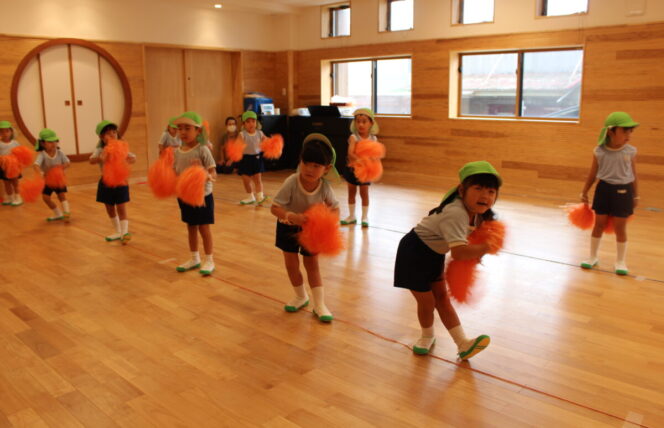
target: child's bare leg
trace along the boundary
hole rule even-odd
[[[255,198],[254,192],[252,188],[252,176],[245,175],[241,175],[242,180],[243,182],[244,188],[247,194],[246,198],[239,202],[244,205],[254,203],[256,199]]]
[[[45,204],[52,210],[56,208],[58,206],[51,200],[51,196],[44,194],[42,194],[42,198]]]
[[[209,224],[198,225],[198,230],[202,238],[205,255],[205,258],[201,266],[200,273],[207,275],[211,274],[215,269],[213,257],[213,240],[211,232],[211,228]]]
[[[369,225],[368,220],[369,198],[369,185],[359,185],[359,191],[362,201],[362,215],[361,220],[362,226],[366,227]]]
[[[615,217],[613,218],[616,237],[617,253],[615,267],[615,272],[620,275],[625,275],[628,273],[628,269],[626,265],[626,258],[627,236],[626,230],[627,218]]]
[[[304,280],[299,268],[299,258],[298,253],[288,252],[283,252],[285,266],[295,295],[294,298],[287,302],[283,309],[289,312],[294,312],[309,304],[309,298],[303,284]]]
[[[106,241],[111,241],[120,240],[122,236],[121,231],[121,226],[120,221],[117,215],[116,206],[112,204],[105,204],[105,208],[108,215],[114,231],[115,232],[105,237]]]
[[[348,183],[348,199],[349,215],[345,219],[341,221],[341,224],[352,224],[356,223],[355,209],[357,186],[350,183]]]
[[[436,303],[434,295],[431,291],[422,292],[411,290],[411,292],[417,303],[417,313],[422,332],[420,337],[414,345],[413,350],[416,354],[425,355],[429,353],[431,348],[435,342],[434,327],[433,328],[434,318],[434,310],[436,306]]]
[[[184,272],[189,270],[194,269],[199,267],[201,262],[200,256],[198,250],[198,228],[199,226],[187,224],[188,240],[189,247],[191,254],[191,258],[185,262],[176,267],[177,272]]]
[[[311,256],[303,256],[303,263],[307,273],[307,277],[314,299],[314,314],[322,321],[329,322],[333,320],[333,316],[332,314],[325,304],[324,293],[324,289],[321,278],[317,255],[313,255]]]
[[[600,214],[595,216],[595,223],[591,234],[590,247],[590,257],[586,260],[582,261],[581,266],[582,268],[589,269],[595,266],[598,262],[598,252],[601,240],[606,224],[608,220],[608,215]]]

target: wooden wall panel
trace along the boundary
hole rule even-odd
[[[597,28],[566,31],[371,45],[352,47],[352,57],[361,58],[405,54],[411,55],[413,63],[412,118],[379,118],[382,140],[387,145],[386,180],[411,174],[428,175],[442,179],[440,190],[444,191],[462,164],[472,160],[485,159],[495,164],[506,178],[504,191],[518,193],[540,193],[559,196],[573,201],[577,198],[589,169],[596,138],[607,114],[615,110],[627,111],[642,124],[633,135],[633,142],[645,162],[637,162],[644,205],[664,207],[664,198],[658,186],[664,179],[660,122],[664,103],[664,70],[661,66],[662,47],[664,43],[664,24]],[[563,123],[507,120],[454,119],[449,117],[450,56],[460,51],[497,50],[520,48],[541,48],[583,45],[585,54],[581,116],[578,123]],[[350,57],[347,47],[301,51],[295,53],[295,105],[301,106],[320,103],[320,61]]]

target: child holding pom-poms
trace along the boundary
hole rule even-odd
[[[14,157],[10,157],[13,149],[22,145],[14,139],[14,132],[11,123],[7,121],[0,121],[0,178],[4,183],[5,197],[2,202],[2,205],[20,206],[24,203],[19,193],[20,166]],[[11,170],[18,169],[18,174]],[[17,165],[10,165],[10,161]]]
[[[355,209],[356,195],[358,187],[362,203],[362,210],[361,223],[362,227],[368,227],[369,191],[370,182],[359,181],[354,169],[351,165],[358,160],[356,149],[357,143],[361,141],[366,140],[377,142],[376,134],[379,132],[379,127],[374,117],[372,110],[365,108],[359,108],[353,113],[354,119],[350,124],[351,135],[348,140],[348,163],[349,165],[344,173],[344,178],[348,184],[348,196],[349,216],[341,221],[342,225],[356,224]]]
[[[128,182],[124,181],[118,185],[111,186],[107,184],[104,175],[99,181],[97,190],[96,201],[104,204],[108,215],[111,221],[115,233],[113,233],[105,237],[107,242],[120,240],[123,245],[127,243],[131,238],[128,228],[129,224],[126,205],[130,199]],[[102,120],[96,127],[95,131],[99,138],[99,141],[89,160],[90,164],[99,164],[103,175],[108,165],[104,165],[109,160],[108,148],[114,147],[120,138],[118,127],[115,123],[107,120]],[[117,159],[124,167],[126,163],[134,163],[136,159],[135,154],[128,152],[124,153],[126,147],[122,147],[117,151],[123,153],[124,159]]]
[[[215,268],[213,257],[213,243],[210,225],[214,223],[214,214],[213,183],[216,178],[216,164],[207,143],[208,139],[201,116],[195,112],[189,111],[175,119],[183,145],[175,151],[174,162],[174,170],[179,177],[177,186],[178,202],[181,212],[181,220],[187,224],[189,246],[191,253],[191,258],[175,268],[179,272],[183,272],[198,268],[200,274],[206,276],[211,274]],[[198,236],[199,232],[202,239],[205,253],[205,258],[202,264],[198,249]]]
[[[459,171],[460,184],[447,192],[439,206],[429,212],[428,216],[423,218],[418,225],[401,239],[396,256],[394,279],[394,286],[409,289],[417,302],[418,319],[422,329],[421,337],[413,347],[413,352],[420,355],[428,354],[435,342],[434,329],[434,310],[438,311],[439,316],[458,347],[458,358],[466,360],[485,349],[490,342],[489,336],[483,335],[470,339],[466,337],[442,279],[445,254],[449,251],[454,260],[468,260],[477,259],[494,250],[489,242],[470,244],[468,238],[474,228],[486,221],[493,220],[494,214],[491,208],[495,203],[502,180],[493,166],[484,160],[465,164]]]
[[[333,320],[333,315],[325,305],[323,286],[320,274],[317,254],[312,254],[299,244],[297,237],[308,219],[304,213],[312,205],[323,203],[333,210],[336,215],[335,225],[338,225],[338,203],[330,183],[323,178],[332,169],[333,175],[338,176],[334,164],[337,156],[328,138],[321,134],[314,133],[307,136],[303,143],[298,171],[287,178],[275,197],[271,209],[272,214],[278,218],[276,230],[276,246],[283,251],[284,259],[289,278],[296,296],[284,306],[286,312],[295,312],[309,304],[309,298],[304,286],[304,279],[300,271],[298,251],[303,257],[303,261],[314,300],[314,314],[320,321],[329,322]]]
[[[35,147],[38,153],[34,166],[35,171],[39,176],[44,175],[46,183],[42,192],[42,198],[44,202],[53,212],[53,216],[47,217],[47,221],[69,220],[70,216],[70,211],[69,202],[66,198],[66,194],[67,190],[62,171],[70,165],[70,161],[66,155],[58,148],[59,139],[54,131],[45,127],[40,132]],[[55,192],[62,206],[61,210],[51,199],[51,195]],[[58,180],[57,176],[61,176],[63,178]]]
[[[617,254],[615,266],[615,273],[619,275],[628,275],[628,269],[625,261],[627,240],[626,227],[627,220],[637,205],[639,199],[635,163],[636,148],[628,143],[634,128],[640,125],[624,112],[613,112],[606,119],[598,140],[598,144],[595,148],[590,171],[580,196],[583,203],[589,203],[588,192],[596,180],[599,179],[593,198],[592,208],[595,212],[595,222],[591,235],[590,258],[581,262],[581,267],[587,269],[592,268],[598,264],[598,251],[602,235],[608,222],[612,221],[615,230],[617,247]]]
[[[263,140],[267,138],[263,132],[259,129],[259,125],[256,113],[252,111],[245,111],[242,115],[243,128],[239,135],[239,140],[245,144],[243,152],[243,156],[238,167],[238,173],[242,178],[247,197],[239,202],[243,205],[261,204],[268,198],[263,194],[262,174],[264,167],[263,158],[260,145]]]

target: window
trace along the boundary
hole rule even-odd
[[[494,0],[455,0],[453,3],[453,11],[456,16],[452,21],[456,24],[471,24],[489,22],[494,22]]]
[[[588,11],[588,0],[541,0],[541,16],[558,16],[585,13]]]
[[[351,10],[349,4],[341,4],[328,8],[328,17],[329,21],[328,26],[328,32],[327,37],[333,37],[350,36],[350,16]]]
[[[579,119],[583,54],[583,49],[574,48],[563,50],[519,51],[473,54],[461,54],[459,63],[460,83],[460,116],[519,117],[524,118]]]
[[[333,62],[332,67],[332,96],[350,99],[356,107],[370,107],[378,114],[410,115],[411,111],[411,58],[395,58],[393,59],[379,59],[345,62]]]
[[[413,0],[387,0],[387,31],[394,31],[409,30],[413,28]]]

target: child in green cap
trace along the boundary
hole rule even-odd
[[[439,206],[432,210],[407,234],[400,241],[396,257],[394,277],[394,286],[409,289],[417,302],[417,312],[422,331],[421,337],[413,347],[413,352],[420,355],[428,354],[435,342],[434,327],[434,311],[437,311],[442,321],[458,347],[458,357],[463,360],[467,360],[487,347],[490,342],[489,336],[483,335],[470,339],[466,337],[455,309],[452,305],[443,280],[443,269],[446,253],[451,252],[452,259],[459,260],[479,259],[490,250],[487,244],[469,244],[467,237],[481,222],[495,219],[492,208],[497,198],[502,181],[498,173],[490,163],[483,161],[466,163],[459,171],[460,184],[447,192]]]
[[[120,240],[123,245],[131,239],[131,235],[128,230],[128,224],[129,224],[126,205],[130,200],[129,188],[128,184],[115,187],[108,187],[100,177],[97,190],[96,201],[104,204],[109,217],[115,232],[105,237],[108,242]],[[117,124],[107,120],[102,120],[96,127],[95,131],[99,138],[99,141],[89,160],[90,164],[99,164],[102,173],[105,159],[104,147],[112,140],[118,140],[120,137]],[[127,155],[127,163],[134,163],[137,157],[131,152]]]
[[[356,160],[355,149],[356,143],[362,140],[366,140],[377,141],[376,135],[379,131],[378,124],[375,119],[372,110],[365,108],[359,108],[353,113],[354,118],[350,126],[351,134],[348,139],[348,150],[347,157],[349,163]],[[356,178],[352,167],[347,167],[343,175],[348,184],[348,196],[349,216],[340,221],[342,225],[356,224],[357,220],[355,216],[355,206],[356,195],[358,187],[362,203],[362,210],[361,223],[362,227],[368,227],[369,191],[370,182],[361,182]]]
[[[259,129],[256,112],[250,111],[245,111],[242,116],[243,128],[239,134],[239,138],[246,144],[242,158],[239,163],[238,172],[242,179],[245,190],[247,193],[247,197],[239,202],[243,205],[258,204],[262,203],[268,198],[263,194],[262,174],[265,170],[260,145],[263,140],[267,138],[263,132]]]
[[[298,171],[287,178],[273,200],[271,211],[277,218],[276,235],[276,246],[282,250],[287,271],[295,295],[283,308],[288,312],[295,312],[309,304],[309,299],[304,284],[304,278],[300,271],[298,253],[303,256],[303,262],[314,300],[314,314],[320,321],[329,322],[333,320],[333,315],[326,306],[324,300],[324,290],[320,273],[317,254],[312,254],[299,245],[296,236],[302,230],[301,226],[307,221],[304,212],[313,204],[324,203],[338,212],[338,203],[330,183],[322,177],[332,170],[335,175],[334,164],[336,154],[328,138],[321,134],[315,133],[307,136],[303,143]]]
[[[580,195],[581,201],[585,203],[589,201],[588,192],[596,180],[599,180],[595,190],[592,207],[595,212],[595,223],[591,234],[590,257],[581,263],[581,268],[590,269],[599,264],[598,251],[602,235],[610,216],[615,229],[617,248],[617,255],[614,267],[616,275],[627,275],[626,254],[627,237],[626,230],[627,217],[631,216],[639,201],[635,162],[636,148],[628,143],[634,129],[639,125],[626,112],[613,112],[606,119],[598,140],[598,144],[593,151],[593,158],[589,174]]]
[[[24,203],[19,193],[19,180],[22,176],[20,175],[15,178],[8,178],[0,166],[0,178],[4,183],[4,187],[6,198],[2,200],[2,205],[20,206]],[[20,143],[14,139],[14,132],[11,123],[7,121],[0,121],[0,156],[5,156],[11,154],[13,148],[20,146]]]
[[[40,132],[35,147],[38,154],[33,165],[34,169],[37,174],[46,176],[51,169],[58,167],[67,168],[70,164],[70,160],[58,147],[59,139],[54,131],[45,127]],[[69,220],[70,216],[70,211],[69,202],[66,197],[67,187],[50,187],[47,183],[42,192],[42,197],[44,202],[53,212],[53,216],[46,218],[47,221]],[[55,192],[62,206],[61,210],[51,199],[51,195]]]
[[[200,207],[191,206],[178,198],[178,202],[181,212],[181,220],[187,224],[188,239],[191,255],[190,259],[176,267],[177,272],[184,272],[198,268],[200,274],[206,276],[211,274],[215,269],[213,257],[213,240],[210,226],[214,223],[214,210],[213,183],[216,178],[216,165],[208,145],[208,140],[201,116],[195,112],[185,112],[174,121],[178,128],[180,138],[183,144],[174,153],[174,168],[177,175],[179,175],[192,165],[199,165],[206,169],[208,173],[207,180],[204,185],[204,205]],[[202,264],[198,249],[198,233],[201,237],[205,253],[205,258]]]
[[[168,124],[161,137],[159,143],[159,154],[167,147],[179,148],[182,144],[178,134],[178,130],[177,126],[174,122],[178,117],[174,117],[169,120]]]

